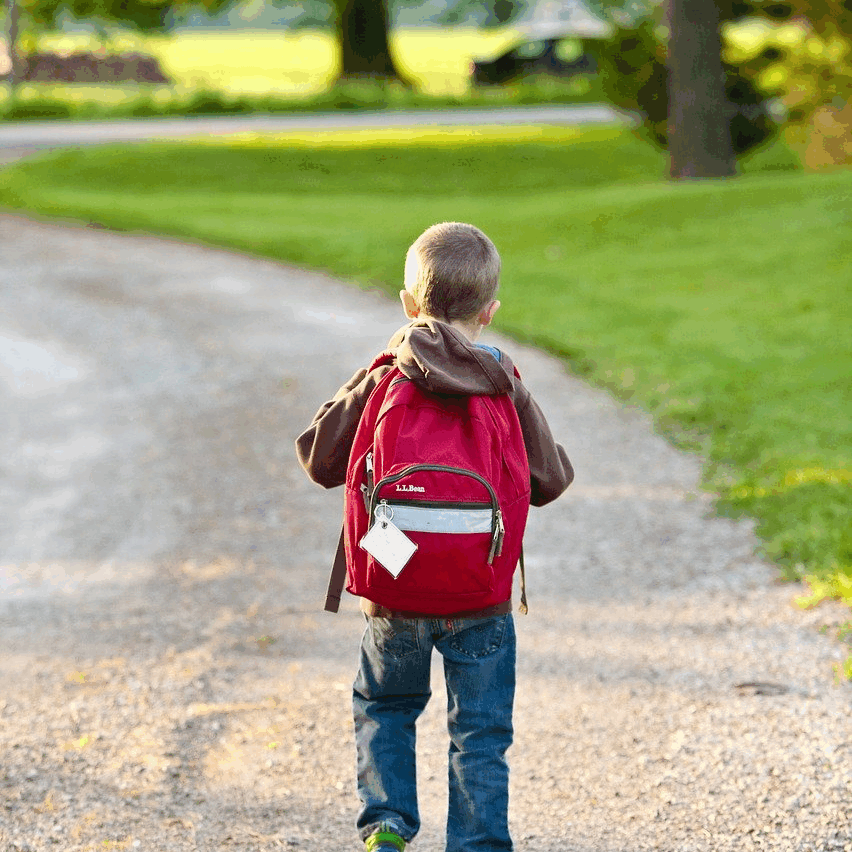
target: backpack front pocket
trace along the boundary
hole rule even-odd
[[[374,588],[419,602],[418,610],[426,600],[433,607],[443,608],[450,600],[460,610],[494,590],[493,560],[502,543],[502,515],[493,488],[483,477],[470,471],[441,465],[414,465],[379,480],[370,495],[371,516],[384,505],[392,516],[392,523],[417,546],[417,550],[396,579],[373,558],[368,560],[368,582]],[[427,499],[434,495],[441,499]]]

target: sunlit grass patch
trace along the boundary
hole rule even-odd
[[[519,33],[511,28],[484,30],[459,27],[436,29],[424,28],[395,30],[391,36],[391,47],[402,69],[423,91],[439,94],[462,94],[470,88],[470,64],[474,59],[493,58],[517,39]]]
[[[521,127],[489,126],[440,128],[425,125],[407,127],[345,128],[322,130],[298,130],[272,133],[252,132],[231,134],[227,136],[192,138],[184,140],[184,144],[211,147],[232,147],[239,146],[267,149],[281,147],[292,148],[349,149],[385,147],[415,147],[423,145],[442,147],[457,147],[461,144],[508,145],[529,142],[547,142],[563,144],[594,139],[606,140],[620,135],[620,128],[604,127],[591,132],[574,127],[525,126]]]
[[[340,50],[334,35],[326,31],[239,30],[184,31],[166,35],[144,35],[119,31],[105,41],[86,33],[47,35],[39,38],[38,49],[67,53],[79,51],[142,52],[156,57],[168,75],[179,85],[198,89],[209,88],[249,94],[272,93],[294,95],[309,95],[321,92],[333,82],[340,70]],[[391,49],[402,71],[425,93],[462,95],[470,88],[469,70],[472,59],[494,56],[517,38],[517,32],[510,27],[485,31],[467,27],[402,29],[393,30],[390,37]]]
[[[147,44],[174,77],[184,84],[228,87],[236,91],[256,92],[261,91],[317,92],[328,86],[340,71],[340,51],[334,36],[328,32],[313,31],[294,33],[273,31],[250,33],[235,31],[208,33],[182,32],[170,38],[150,38]],[[393,29],[390,38],[391,49],[401,69],[424,91],[443,94],[461,94],[469,88],[469,66],[473,58],[493,55],[518,36],[511,28],[486,31],[471,28]]]
[[[327,86],[339,71],[338,49],[332,34],[320,32],[295,33],[274,31],[244,33],[246,32],[184,32],[168,37],[151,37],[145,42],[148,49],[159,59],[167,74],[183,85],[199,88],[216,88],[245,93],[263,93],[270,92],[298,94],[318,92]]]
[[[155,57],[172,82],[168,85],[118,83],[107,85],[32,82],[20,87],[14,101],[5,87],[0,88],[0,120],[56,118],[82,119],[168,115],[279,113],[312,110],[373,110],[471,106],[498,107],[521,104],[598,102],[604,99],[596,78],[583,76],[566,79],[537,76],[505,86],[472,87],[469,68],[473,58],[493,56],[517,36],[512,29],[482,31],[470,28],[394,30],[391,45],[406,82],[339,78],[340,48],[331,33],[316,31],[232,31],[180,32],[168,35],[146,35],[118,32],[102,40],[87,34],[48,36],[24,47],[63,54],[81,52],[112,54],[141,53]]]

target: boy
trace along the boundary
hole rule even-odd
[[[508,827],[508,768],[505,755],[512,739],[512,713],[515,679],[515,636],[510,599],[485,610],[457,614],[397,613],[362,597],[367,626],[361,645],[360,666],[353,690],[359,796],[363,806],[356,825],[368,852],[401,852],[420,827],[415,785],[415,724],[430,698],[430,661],[433,647],[443,655],[448,698],[449,760],[449,803],[446,852],[495,852],[513,849]],[[404,376],[432,393],[454,395],[509,395],[517,412],[530,467],[531,505],[541,506],[557,498],[573,480],[573,471],[564,449],[554,441],[544,416],[514,372],[511,360],[498,349],[476,343],[483,328],[490,324],[500,304],[496,299],[501,258],[487,236],[472,225],[445,222],[427,229],[408,250],[401,299],[409,324],[395,334],[388,346]],[[310,427],[297,439],[297,455],[310,478],[327,488],[343,484],[355,433],[369,395],[392,365],[386,363],[370,371],[361,368],[319,411]]]

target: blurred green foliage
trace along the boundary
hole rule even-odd
[[[767,98],[773,98],[786,123],[786,142],[797,150],[806,166],[815,169],[852,163],[852,0],[718,0],[725,48],[722,57],[729,66],[729,84],[732,69]],[[602,86],[612,102],[629,109],[641,109],[647,117],[644,123],[650,139],[664,143],[667,123],[666,64],[667,41],[670,36],[663,4],[654,0],[591,0],[591,5],[614,25],[614,34],[604,51]]]
[[[231,8],[246,0],[15,0],[26,24],[41,30],[51,30],[57,27],[63,19],[69,16],[82,21],[91,21],[102,25],[117,24],[155,32],[168,28],[173,21],[184,19],[193,12],[202,11],[215,15],[225,9]],[[436,15],[432,9],[433,23],[443,25],[471,22],[487,27],[500,27],[513,21],[529,8],[529,0],[456,0],[447,3],[441,12]],[[274,5],[281,8],[294,7],[296,26],[327,27],[333,28],[351,0],[275,0]],[[422,6],[421,0],[378,0],[392,19],[398,9]]]
[[[170,12],[190,9],[196,7],[215,13],[228,5],[230,0],[165,0],[15,0],[20,10],[24,27],[39,30],[50,30],[55,28],[62,17],[68,15],[79,20],[86,20],[102,25],[117,22],[125,26],[157,31],[166,29]]]

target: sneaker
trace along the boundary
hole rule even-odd
[[[394,831],[395,826],[388,823],[382,823],[376,832],[366,839],[365,844],[366,852],[405,852],[406,841]]]

